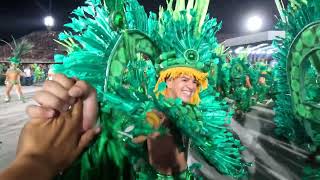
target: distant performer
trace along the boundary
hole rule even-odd
[[[25,102],[24,99],[21,86],[20,79],[20,78],[23,74],[23,73],[18,67],[18,63],[11,62],[10,68],[7,70],[6,75],[5,86],[6,84],[5,97],[5,102],[9,102],[10,100],[10,93],[13,87],[15,87],[17,93],[19,97],[19,100],[21,100],[24,102]]]
[[[19,63],[20,65],[21,56],[25,54],[31,50],[33,46],[32,44],[25,40],[21,40],[18,44],[13,38],[13,42],[15,46],[14,48],[8,43],[7,43],[10,47],[12,51],[12,56],[8,59],[11,63],[10,67],[6,72],[6,78],[5,83],[6,87],[5,94],[5,102],[9,102],[10,100],[10,92],[14,86],[16,90],[21,101],[25,102],[22,92],[21,84],[20,82],[20,78],[23,74],[24,77],[24,73],[18,68]]]

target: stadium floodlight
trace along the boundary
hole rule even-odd
[[[247,22],[247,27],[249,31],[254,32],[259,31],[262,27],[263,23],[262,19],[258,16],[253,16],[249,18]]]
[[[54,19],[52,16],[46,16],[44,19],[44,25],[49,29],[51,29],[54,25],[55,20]]]

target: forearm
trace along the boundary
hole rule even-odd
[[[26,158],[22,157],[23,158],[18,158],[12,162],[12,164],[6,169],[2,172],[0,174],[0,179],[3,180],[19,180],[23,179],[36,180],[48,180],[52,179],[54,175],[55,175],[53,171],[49,168],[45,164],[30,158]]]

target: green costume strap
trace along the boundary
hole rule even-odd
[[[20,80],[7,80],[6,79],[5,84],[18,85],[20,84]]]
[[[156,180],[175,180],[175,178],[173,176],[169,175],[164,175],[160,173],[157,173],[157,177]]]
[[[188,169],[185,170],[177,175],[175,176],[174,176],[176,180],[195,180],[196,178],[192,171],[191,171]]]

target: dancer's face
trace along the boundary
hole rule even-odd
[[[174,79],[170,78],[165,82],[167,83],[168,95],[167,93],[168,98],[178,98],[182,99],[182,101],[186,103],[190,103],[191,99],[196,91],[198,84],[198,83],[194,77],[185,75],[182,75]]]

